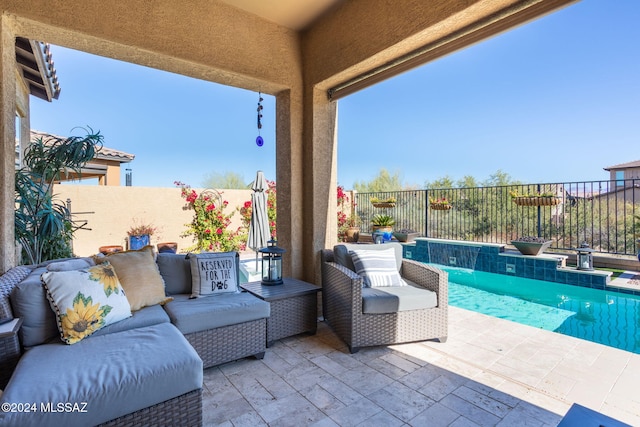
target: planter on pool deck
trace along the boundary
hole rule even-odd
[[[543,252],[550,246],[552,242],[551,240],[543,242],[529,242],[513,240],[511,243],[514,246],[524,255],[534,255],[532,256],[538,255]]]

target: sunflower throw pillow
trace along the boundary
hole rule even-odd
[[[41,275],[41,279],[51,306],[56,316],[62,340],[68,344],[75,344],[103,327],[131,316],[130,305],[113,267],[108,261],[95,266],[71,271],[46,272]]]

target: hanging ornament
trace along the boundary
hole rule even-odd
[[[262,103],[263,99],[260,92],[259,93],[259,100],[257,110],[257,119],[258,137],[256,138],[256,142],[257,146],[262,147],[264,143],[263,139],[260,135],[260,130],[262,127],[261,118],[262,120],[262,112],[263,108]]]

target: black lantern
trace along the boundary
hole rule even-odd
[[[576,249],[577,253],[577,270],[593,270],[593,251],[586,242],[585,242],[580,245],[580,247]]]
[[[279,285],[283,284],[282,275],[282,254],[286,252],[285,249],[281,248],[276,245],[277,242],[273,238],[267,242],[268,246],[259,250],[262,255],[262,279],[261,283],[268,286],[275,285]]]

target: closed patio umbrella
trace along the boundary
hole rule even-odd
[[[251,196],[252,208],[248,237],[247,246],[256,252],[256,270],[258,263],[258,250],[266,246],[270,238],[270,233],[268,216],[267,211],[267,197],[268,184],[262,171],[258,171],[254,182],[251,187],[253,191]]]

